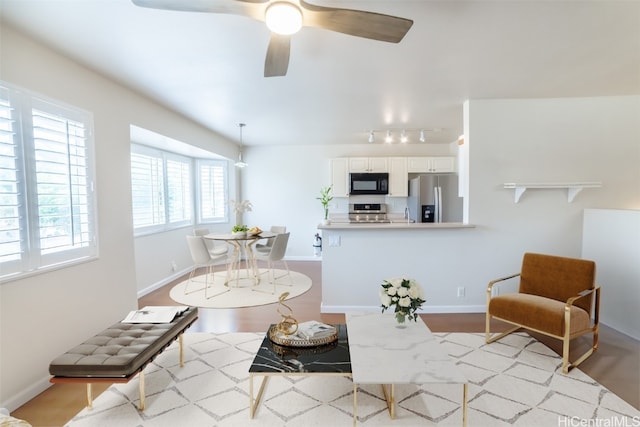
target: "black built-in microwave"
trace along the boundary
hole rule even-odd
[[[350,195],[363,195],[384,194],[388,194],[388,173],[350,173]]]

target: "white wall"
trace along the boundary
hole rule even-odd
[[[596,280],[602,289],[600,313],[600,321],[640,341],[640,279],[640,210],[587,209],[584,213],[582,252],[584,258],[594,260],[597,266],[596,273]]]
[[[235,145],[142,97],[24,37],[4,24],[0,29],[0,79],[49,97],[90,111],[94,114],[96,154],[96,190],[98,209],[99,258],[94,261],[0,285],[0,406],[13,410],[49,385],[48,365],[53,358],[120,319],[130,310],[137,307],[135,259],[131,211],[129,136],[130,123],[206,148],[215,145],[217,153],[234,158],[238,152]]]

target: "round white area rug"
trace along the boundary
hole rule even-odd
[[[209,275],[209,287],[207,292],[208,298],[205,298],[205,275],[200,275],[195,277],[191,283],[187,280],[180,283],[173,287],[170,292],[170,297],[179,304],[207,308],[237,308],[264,305],[278,302],[279,296],[285,292],[289,292],[287,300],[303,294],[311,288],[312,282],[308,276],[298,272],[290,271],[290,277],[286,275],[286,270],[274,269],[276,280],[275,293],[273,284],[269,282],[268,269],[260,269],[260,283],[256,286],[254,280],[246,276],[246,272],[241,269],[239,280],[233,280],[225,287],[226,271],[217,272],[213,273],[213,280]],[[184,294],[186,285],[188,294]]]

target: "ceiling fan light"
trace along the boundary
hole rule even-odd
[[[282,35],[290,35],[299,31],[302,26],[302,14],[299,8],[294,4],[286,2],[275,2],[266,9],[265,18],[267,27],[273,32]]]

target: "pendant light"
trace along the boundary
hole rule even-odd
[[[238,158],[238,160],[235,164],[236,167],[241,168],[248,166],[248,164],[243,161],[242,156],[243,143],[242,134],[243,127],[247,125],[243,123],[239,123],[238,125],[240,130],[240,150]]]

